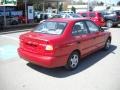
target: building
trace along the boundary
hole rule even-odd
[[[76,8],[76,12],[81,12],[79,11],[83,12],[88,10],[88,6],[86,5],[68,5],[67,9],[70,10],[71,10],[72,7],[75,7]]]

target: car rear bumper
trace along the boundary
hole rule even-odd
[[[18,52],[19,56],[25,60],[40,66],[48,68],[53,68],[62,66],[66,66],[65,65],[67,61],[68,56],[65,55],[65,56],[52,57],[48,56],[43,56],[29,52],[24,50],[20,48],[18,48]]]

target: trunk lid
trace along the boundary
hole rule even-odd
[[[56,39],[61,36],[57,35],[54,35],[42,34],[34,32],[30,32],[25,34],[24,34],[20,36],[20,47],[26,51],[39,54],[42,55],[45,53],[45,49],[46,45],[51,44],[52,44],[51,41],[52,40]]]

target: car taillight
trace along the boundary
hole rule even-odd
[[[103,17],[102,19],[101,17],[101,21],[104,21]]]
[[[99,18],[96,20],[101,21],[103,22],[105,20],[103,18]]]
[[[48,51],[53,51],[53,46],[51,45],[46,45],[45,50]]]

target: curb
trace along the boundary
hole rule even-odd
[[[34,24],[20,25],[16,26],[17,25],[12,26],[8,26],[3,30],[0,31],[0,35],[3,34],[15,33],[19,32],[28,31],[32,28],[38,25],[38,23],[34,23]]]
[[[32,29],[30,28],[31,29],[26,29],[20,30],[10,31],[0,32],[0,35],[13,33],[22,32],[28,31]]]

